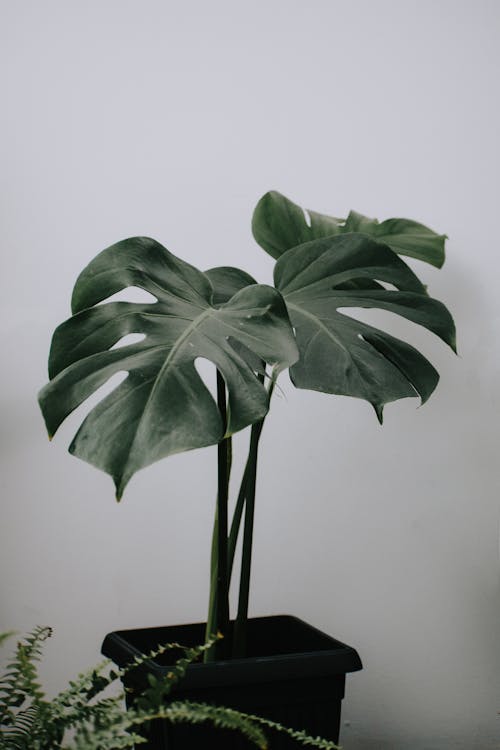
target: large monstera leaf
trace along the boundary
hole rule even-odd
[[[370,219],[352,210],[346,219],[335,218],[302,208],[277,191],[272,191],[265,194],[260,200],[254,212],[252,223],[252,228],[255,239],[273,258],[278,258],[289,249],[303,243],[329,236],[355,232],[364,233],[389,246],[394,252],[428,262],[437,267],[442,267],[444,260],[444,246],[446,235],[440,235],[420,223],[406,219],[389,219],[380,223],[375,219]]]
[[[218,407],[198,373],[194,363],[198,357],[212,362],[222,374],[228,390],[227,434],[231,434],[261,419],[268,410],[268,394],[252,368],[250,357],[242,356],[241,351],[250,352],[254,360],[267,362],[278,372],[296,361],[298,353],[284,303],[279,293],[270,286],[254,284],[244,286],[225,303],[214,303],[212,286],[208,276],[174,256],[156,241],[146,238],[132,238],[116,244],[100,253],[81,274],[75,285],[72,302],[73,316],[55,330],[49,360],[49,382],[38,396],[49,434],[53,435],[66,417],[115,373],[127,371],[127,377],[89,412],[70,446],[70,452],[109,473],[115,481],[118,499],[135,471],[171,454],[217,443],[224,437],[224,428]],[[120,290],[133,286],[139,287],[151,293],[158,300],[152,304],[115,301],[98,304]],[[129,333],[144,334],[142,341],[112,348]]]
[[[422,402],[426,401],[438,382],[438,373],[425,357],[409,344],[340,312],[339,308],[378,308],[395,313],[430,330],[455,349],[455,333],[453,321],[445,306],[428,296],[424,287],[407,265],[387,246],[360,234],[353,233],[333,236],[303,244],[289,250],[280,256],[275,266],[275,284],[285,299],[290,319],[295,330],[300,357],[289,373],[296,387],[362,398],[372,403],[381,422],[384,404],[403,397],[420,395]],[[384,283],[394,288],[386,289]]]

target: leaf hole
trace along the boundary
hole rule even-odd
[[[108,297],[99,303],[100,305],[118,301],[130,302],[143,304],[154,303],[158,302],[158,299],[153,295],[147,291],[138,287],[130,286]]]
[[[390,291],[398,291],[398,289],[394,284],[384,281],[377,279],[376,278],[377,283],[381,285],[385,290]]]
[[[364,325],[399,339],[415,347],[426,356],[431,356],[434,350],[436,355],[443,343],[438,341],[433,333],[422,326],[394,312],[377,308],[338,307],[337,312],[360,323],[361,329]],[[363,340],[363,333],[359,330],[356,335]]]
[[[59,440],[63,442],[69,442],[81,425],[83,421],[93,408],[122,383],[129,375],[128,371],[120,371],[115,373],[103,384],[97,389],[70,414],[59,429],[57,435]]]
[[[206,358],[202,357],[197,357],[194,361],[194,365],[197,372],[206,387],[209,391],[215,401],[217,400],[217,391],[216,368],[213,362]]]
[[[304,208],[303,209],[304,218],[306,225],[310,228],[311,226],[311,217],[308,210]]]
[[[87,404],[90,402],[97,403],[102,400],[102,398],[110,393],[122,383],[129,375],[128,371],[124,370],[114,374],[87,399],[84,403]]]
[[[116,349],[136,343],[138,343],[146,338],[146,335],[141,333],[131,333],[124,336],[115,343],[110,349]]]

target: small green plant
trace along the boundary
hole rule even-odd
[[[125,711],[123,691],[116,695],[103,695],[104,691],[128,672],[172,649],[184,648],[178,644],[167,644],[146,655],[135,658],[128,667],[117,671],[107,659],[91,670],[81,674],[54,698],[48,700],[40,683],[37,670],[37,663],[41,657],[43,644],[53,631],[47,627],[37,627],[23,640],[18,642],[13,659],[9,661],[6,672],[0,679],[0,750],[119,750],[146,742],[139,732],[141,727],[156,719],[162,719],[173,723],[210,724],[218,728],[238,731],[259,748],[266,750],[268,744],[263,728],[284,732],[301,744],[325,750],[335,750],[336,746],[330,741],[310,737],[304,732],[289,729],[269,720],[223,707],[189,701],[178,701],[169,699],[172,688],[183,676],[189,664],[197,660],[219,638],[212,638],[203,646],[184,649],[185,655],[174,664],[164,680],[149,676],[149,685],[137,699],[134,708]],[[2,634],[0,644],[8,638],[11,634]]]
[[[262,429],[278,374],[288,367],[295,387],[364,399],[372,405],[380,422],[385,404],[404,397],[417,396],[425,403],[435,388],[440,376],[426,358],[411,345],[346,313],[352,308],[376,308],[394,313],[429,330],[455,349],[455,324],[445,306],[429,296],[424,285],[400,256],[409,256],[439,267],[443,264],[445,237],[414,221],[403,219],[373,220],[352,211],[345,220],[305,210],[275,191],[260,199],[251,222],[255,239],[276,261],[273,287],[261,284],[239,268],[219,267],[203,272],[173,255],[155,240],[142,237],[128,238],[102,251],[79,275],[72,294],[72,316],[54,331],[49,359],[49,382],[40,392],[39,401],[51,438],[68,415],[118,371],[128,376],[90,411],[69,447],[71,453],[112,475],[118,500],[135,471],[171,454],[210,445],[218,445],[218,488],[212,547],[207,633],[229,631],[229,590],[237,540],[244,514],[240,586],[232,655],[244,656],[249,593],[258,448]],[[232,435],[250,426],[249,452],[230,525],[228,517]],[[108,301],[112,295],[129,287],[139,287],[154,296],[155,302]],[[213,398],[196,369],[195,362],[201,358],[213,363],[217,397]],[[120,346],[121,339],[129,334],[142,334],[142,340]],[[226,640],[219,644],[217,656],[229,657]]]

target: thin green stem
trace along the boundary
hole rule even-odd
[[[246,506],[245,519],[245,527],[242,554],[242,566],[240,580],[238,615],[235,625],[235,645],[233,654],[244,652],[246,639],[246,627],[249,593],[254,510],[258,446],[265,418],[252,427],[249,451],[233,515],[227,548],[227,591],[229,591],[237,543],[243,512]],[[217,592],[218,588],[218,568],[217,564],[219,535],[218,528],[218,507],[217,505],[212,540],[211,567],[209,608],[206,630],[206,640],[217,631],[218,623]],[[205,652],[204,661],[212,661],[216,658],[213,646],[209,651]],[[227,438],[229,451],[227,485],[229,482],[229,475],[231,464],[231,439]],[[268,398],[271,398],[275,383],[271,380],[268,390]],[[246,500],[250,490],[251,506],[248,510]],[[265,380],[263,375],[260,379]]]
[[[205,643],[217,632],[217,574],[218,530],[218,520],[217,503],[216,505],[211,546],[210,581],[209,603],[205,636]],[[231,574],[235,543],[232,539],[233,534],[234,518],[233,520],[229,537],[228,560],[228,580],[228,590],[230,585]],[[232,437],[227,438],[228,453],[227,474],[229,483],[232,461]],[[214,649],[204,652],[204,662],[211,661],[214,659]],[[236,536],[239,530],[236,529]]]
[[[247,461],[234,511],[228,542],[228,588],[230,586],[237,542],[238,537],[245,504],[246,482],[246,478],[249,468],[249,459]],[[216,606],[217,570],[216,562],[217,558],[217,514],[216,512],[212,539],[210,589],[209,607],[205,637],[207,641],[216,630],[217,613]],[[205,662],[213,660],[214,656],[212,651],[205,652],[204,657]]]
[[[247,479],[250,468],[250,459],[248,456],[233,515],[229,537],[228,550],[228,573],[229,581],[231,581],[232,574],[237,541],[241,524],[241,521],[245,504]]]
[[[218,445],[218,484],[217,507],[217,627],[220,632],[227,635],[229,620],[229,607],[227,561],[228,526],[228,490],[229,480],[228,471],[229,459],[228,442],[224,437]],[[226,396],[226,387],[221,373],[217,370],[217,399],[222,419],[224,432],[226,431],[227,425]]]
[[[252,426],[249,454],[245,474],[246,481],[245,486],[245,517],[239,592],[238,609],[234,630],[233,643],[233,658],[240,658],[245,655],[246,645],[249,595],[254,521],[257,464],[259,442],[265,419]],[[270,400],[274,386],[272,379],[268,391]]]
[[[228,498],[231,457],[231,444],[229,439],[223,438],[217,446],[218,464],[218,484],[216,513],[214,525],[214,542],[212,548],[211,564],[212,580],[214,573],[216,577],[215,596],[213,594],[213,586],[210,594],[209,613],[207,620],[207,635],[210,627],[212,634],[215,630],[227,636],[229,628],[229,596],[228,571]],[[222,420],[224,433],[227,428],[226,386],[221,373],[217,370],[217,401]],[[207,661],[213,658],[224,658],[227,650],[227,640],[216,641],[213,653],[207,652]]]
[[[217,626],[216,587],[217,589],[217,541],[218,535],[217,512],[217,506],[216,506],[212,536],[210,570],[210,583],[209,602],[206,627],[205,632],[205,643],[216,632]],[[215,657],[213,646],[204,653],[204,662],[212,661]]]
[[[261,423],[252,427],[250,450],[250,469],[246,487],[245,519],[243,537],[238,608],[234,631],[233,648],[233,657],[238,658],[244,655],[246,643],[246,624],[248,613],[248,609],[253,533],[255,500],[255,491],[257,460],[257,450]]]

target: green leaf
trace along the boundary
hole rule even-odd
[[[354,232],[361,232],[387,244],[394,252],[427,262],[437,267],[442,267],[445,258],[444,249],[446,235],[440,235],[422,224],[411,220],[393,218],[380,223],[375,219],[371,219],[354,211],[350,212],[346,220],[335,218],[311,211],[306,211],[275,190],[263,196],[256,207],[252,222],[252,228],[255,239],[273,258],[278,258],[290,248],[314,239]]]
[[[403,397],[420,395],[422,402],[426,401],[438,383],[438,374],[429,362],[413,347],[379,330],[339,312],[339,308],[379,308],[395,313],[430,330],[455,349],[455,330],[452,318],[443,304],[427,296],[425,288],[405,263],[388,247],[359,234],[347,234],[313,241],[291,249],[281,256],[275,266],[275,283],[285,299],[300,353],[300,359],[291,369],[291,378],[296,387],[363,398],[373,405],[381,422],[384,404]],[[367,282],[366,287],[349,288],[349,283],[358,281]],[[391,285],[395,289],[386,289],[383,284]]]
[[[369,219],[351,210],[342,232],[360,232],[368,235],[379,241],[385,243],[396,253],[418,259],[429,263],[439,268],[443,265],[445,258],[445,245],[446,235],[439,235],[424,225],[411,220],[394,218],[385,220],[381,224],[375,219]]]
[[[304,210],[277,191],[270,191],[260,199],[255,209],[252,220],[252,230],[255,240],[273,257],[277,259],[290,248],[314,239],[339,233],[343,220],[313,212],[309,212],[310,220],[310,227],[306,221]]]
[[[217,267],[205,271],[213,287],[213,303],[217,305],[223,304],[227,302],[239,291],[250,285],[257,284],[256,280],[246,272],[234,267]],[[262,374],[265,372],[265,363],[242,343],[232,339],[232,346],[248,364],[254,372]]]
[[[38,396],[49,434],[53,435],[67,416],[115,373],[126,371],[128,375],[125,380],[93,408],[82,424],[70,447],[70,452],[109,473],[115,481],[118,499],[135,471],[171,454],[217,443],[224,437],[222,422],[216,403],[196,370],[195,361],[200,357],[211,361],[222,373],[228,389],[229,404],[227,434],[231,434],[261,419],[267,413],[268,401],[266,391],[249,364],[236,350],[241,345],[279,371],[296,361],[298,354],[284,303],[278,292],[270,286],[253,284],[240,290],[225,304],[213,305],[213,290],[208,276],[176,257],[153,239],[132,237],[104,250],[90,263],[77,280],[72,299],[73,316],[55,330],[49,360],[49,382]],[[155,303],[110,302],[98,304],[116,292],[131,286],[140,287],[156,297]],[[120,339],[129,333],[141,333],[146,337],[141,342],[113,348]]]
[[[205,271],[205,275],[209,278],[213,288],[213,305],[226,303],[239,291],[250,285],[257,284],[256,280],[246,272],[234,267],[217,267]]]

